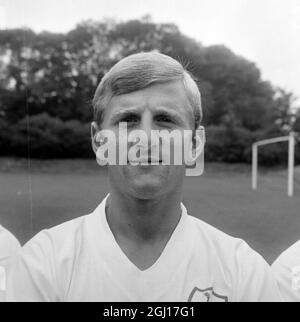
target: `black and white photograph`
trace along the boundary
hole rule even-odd
[[[49,302],[101,302],[103,306],[97,313],[104,318],[199,318],[199,302],[300,302],[300,0],[62,0],[0,0],[0,302]]]

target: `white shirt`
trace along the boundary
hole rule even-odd
[[[276,282],[267,263],[242,240],[230,237],[198,219],[188,215],[183,204],[181,218],[165,248],[156,262],[148,269],[141,271],[126,257],[114,238],[106,219],[105,208],[106,198],[93,213],[41,232],[25,245],[13,268],[9,281],[7,296],[7,301],[174,301],[279,301],[280,297]]]
[[[20,247],[20,245],[16,238],[13,235],[0,225],[0,301],[2,301],[4,297],[4,293],[6,289],[6,280],[8,269],[9,271],[12,256],[16,254]]]
[[[282,253],[272,265],[272,269],[274,273],[278,283],[280,291],[284,300],[289,301],[295,301],[300,302],[300,240]]]

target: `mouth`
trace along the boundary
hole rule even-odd
[[[137,166],[147,166],[158,165],[162,165],[163,163],[161,159],[154,159],[148,158],[150,159],[134,160],[128,160],[128,164],[130,165]]]

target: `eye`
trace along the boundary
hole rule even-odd
[[[136,115],[128,115],[126,116],[125,116],[120,119],[119,119],[117,123],[124,122],[126,122],[128,126],[134,125],[138,123],[139,121],[139,117]]]
[[[169,116],[165,115],[159,115],[155,117],[156,122],[163,123],[173,123],[172,119]]]

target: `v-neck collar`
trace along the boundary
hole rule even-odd
[[[179,268],[190,247],[188,246],[191,241],[188,230],[187,223],[187,210],[181,202],[181,217],[158,259],[146,270],[140,270],[127,256],[116,241],[107,221],[105,210],[106,203],[109,193],[93,213],[99,218],[98,222],[101,226],[98,236],[101,239],[97,241],[101,244],[101,252],[104,257],[104,263],[111,274],[123,285],[125,289],[136,288],[144,289],[150,287],[155,292],[156,288],[158,293],[163,289],[163,285],[170,283],[174,274]]]

